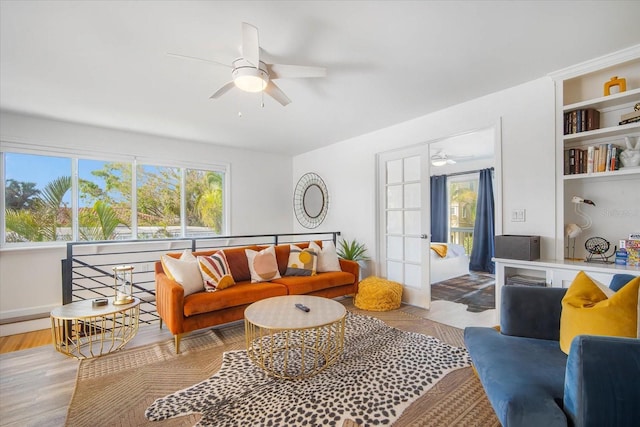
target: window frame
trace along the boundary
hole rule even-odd
[[[153,157],[126,155],[83,150],[75,150],[44,146],[31,146],[18,143],[13,143],[2,140],[0,147],[0,175],[2,182],[0,193],[2,208],[0,212],[0,249],[21,248],[34,248],[63,246],[70,242],[80,242],[79,225],[79,181],[78,166],[80,160],[91,160],[107,162],[129,163],[132,167],[131,202],[132,206],[131,229],[131,239],[119,240],[123,242],[138,240],[137,207],[137,166],[141,165],[176,168],[180,169],[180,238],[187,238],[186,197],[186,169],[193,169],[214,172],[222,175],[222,218],[220,236],[229,235],[230,225],[230,175],[231,167],[230,163],[206,162],[174,161]],[[6,185],[6,153],[69,158],[71,162],[70,174],[72,179],[71,199],[72,219],[72,240],[68,241],[26,242],[6,242],[6,235],[5,211],[6,207],[5,191]],[[157,239],[146,239],[151,241]]]

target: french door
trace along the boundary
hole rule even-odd
[[[429,168],[429,151],[428,144],[422,146],[378,154],[378,179],[379,233],[380,263],[382,276],[403,284],[403,302],[428,309],[430,305],[429,244],[430,219]]]

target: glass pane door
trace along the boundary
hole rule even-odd
[[[414,148],[402,152],[384,153],[379,156],[380,220],[381,225],[380,232],[381,264],[384,278],[404,284],[403,301],[413,305],[428,308],[430,300],[429,271],[428,246],[429,214],[428,216],[429,187],[422,183],[428,183],[427,156],[428,148]]]

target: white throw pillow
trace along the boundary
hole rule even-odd
[[[334,242],[330,240],[328,241],[323,241],[323,245],[322,248],[316,243],[312,241],[309,244],[309,248],[314,249],[318,255],[317,272],[321,272],[342,271]]]
[[[267,248],[259,252],[248,249],[245,250],[248,262],[248,266],[250,271],[252,283],[265,282],[275,279],[281,278],[278,267],[278,265],[274,246],[272,245]]]
[[[203,279],[198,266],[197,258],[187,249],[185,249],[179,260],[167,255],[162,255],[161,260],[164,270],[168,277],[181,285],[184,289],[184,296],[205,290]]]

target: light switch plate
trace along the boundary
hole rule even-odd
[[[526,210],[524,209],[513,209],[511,213],[511,222],[525,222],[525,214]]]

